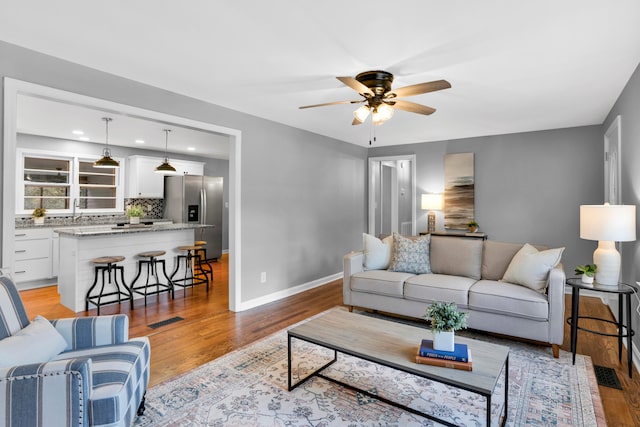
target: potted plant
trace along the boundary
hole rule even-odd
[[[435,302],[428,306],[425,315],[425,319],[429,320],[434,337],[433,343],[434,349],[445,351],[454,351],[454,331],[467,328],[468,313],[457,310],[457,305],[453,302],[443,303],[445,302]]]
[[[144,216],[144,211],[141,206],[133,205],[128,208],[127,212],[127,216],[128,216],[131,224],[139,224],[140,220],[140,217]]]
[[[475,221],[470,221],[467,225],[469,232],[473,233],[477,232],[479,228],[479,224],[474,220]]]
[[[39,208],[35,208],[32,213],[33,220],[35,225],[43,225],[46,213],[46,209],[41,207]]]
[[[594,277],[597,270],[597,265],[586,264],[588,265],[578,265],[574,270],[575,274],[581,275],[581,281],[586,284],[592,284],[594,281]]]

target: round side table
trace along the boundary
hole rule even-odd
[[[632,327],[631,302],[631,295],[639,290],[638,286],[624,283],[620,283],[613,285],[586,284],[582,282],[580,278],[570,278],[565,281],[572,289],[572,310],[571,317],[567,318],[566,322],[570,325],[571,339],[571,348],[574,365],[577,345],[577,331],[579,330],[604,336],[617,337],[618,343],[619,361],[621,361],[622,353],[622,338],[627,337],[628,372],[631,379],[632,375],[632,337],[635,333]],[[587,316],[578,316],[579,310],[580,291],[581,289],[618,295],[618,318],[617,322],[606,319]],[[584,328],[579,326],[579,319],[585,318],[617,325],[617,334],[605,333]],[[626,323],[624,322],[623,311],[623,306],[626,306]],[[625,301],[623,305],[623,297]]]

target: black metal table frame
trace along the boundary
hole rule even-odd
[[[622,338],[627,337],[627,350],[628,374],[631,379],[633,367],[632,360],[633,353],[632,348],[632,338],[635,333],[632,327],[631,302],[631,295],[634,291],[634,287],[630,285],[621,283],[620,285],[628,286],[628,290],[622,292],[616,288],[600,288],[581,285],[576,284],[579,279],[568,279],[567,284],[572,287],[572,311],[571,316],[565,320],[571,326],[571,342],[572,362],[575,364],[576,353],[577,349],[577,331],[579,330],[603,336],[618,338],[618,347],[619,361],[622,361]],[[618,321],[589,316],[579,316],[579,305],[580,289],[591,290],[599,292],[618,294]],[[606,333],[585,328],[579,326],[579,319],[589,319],[617,325],[618,334]],[[627,316],[627,324],[624,325],[623,308],[626,305]],[[623,305],[623,296],[626,296],[626,304]]]
[[[487,394],[456,384],[432,378],[430,375],[419,375],[414,372],[406,371],[397,366],[393,366],[386,364],[381,360],[373,358],[367,358],[360,354],[356,354],[343,349],[338,349],[330,346],[325,343],[309,339],[288,331],[287,335],[288,339],[288,391],[292,391],[297,387],[315,376],[334,383],[351,390],[360,393],[394,407],[401,409],[419,416],[427,418],[443,424],[450,427],[458,427],[457,425],[429,414],[419,411],[415,409],[390,400],[323,374],[321,372],[337,361],[337,354],[338,352],[371,362],[402,371],[434,381],[485,396],[486,402],[486,426],[491,426],[491,393]],[[333,359],[316,370],[303,379],[292,385],[292,338],[294,338],[314,344],[334,351]],[[507,354],[503,370],[505,373],[505,390],[503,416],[499,425],[504,426],[506,422],[508,411],[508,387],[509,355]]]

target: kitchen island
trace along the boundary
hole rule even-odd
[[[130,286],[137,272],[138,253],[154,250],[164,250],[167,254],[159,258],[165,258],[167,272],[169,276],[175,267],[176,256],[183,253],[176,248],[183,245],[193,245],[196,229],[210,226],[198,224],[179,224],[132,225],[118,226],[114,225],[71,227],[53,229],[59,234],[59,259],[58,289],[61,303],[75,312],[85,311],[85,296],[94,281],[94,267],[90,260],[100,257],[121,255],[126,259],[120,263],[124,268],[126,285]],[[143,297],[134,293],[134,299]],[[177,274],[185,274],[182,270]],[[160,273],[161,281],[164,276]]]

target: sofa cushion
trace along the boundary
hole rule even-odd
[[[40,363],[47,362],[67,348],[67,344],[62,336],[47,319],[41,316],[37,316],[31,323],[11,336],[0,340],[0,367],[6,367],[36,363]]]
[[[488,312],[515,317],[519,317],[542,321],[548,321],[549,312],[548,299],[545,295],[523,286],[504,282],[484,280],[480,280],[473,285],[469,292],[469,309],[474,310]],[[522,336],[522,332],[514,331],[513,335],[518,336]],[[507,318],[504,322],[508,322]]]
[[[381,240],[374,236],[364,233],[363,234],[364,258],[363,265],[365,270],[378,269],[387,269],[390,263],[392,254],[393,240],[392,236],[388,236]]]
[[[433,273],[467,277],[473,279],[479,280],[481,276],[482,257],[483,241],[479,239],[473,239],[438,236],[433,236],[431,240],[430,249],[431,272]]]
[[[430,235],[422,236],[416,239],[410,239],[394,232],[393,237],[394,248],[393,251],[393,258],[389,270],[396,272],[403,272],[417,274],[431,273],[430,264],[430,257],[429,253],[430,241]]]
[[[482,261],[482,279],[491,280],[500,280],[504,275],[511,261],[515,255],[524,245],[520,243],[512,243],[487,240],[484,243]],[[537,250],[545,250],[549,248],[546,246],[534,245]]]
[[[544,293],[546,290],[549,271],[559,263],[564,249],[564,247],[542,251],[538,251],[536,248],[529,244],[525,244],[516,254],[513,258],[502,279],[503,281],[524,286],[539,292]]]
[[[361,292],[390,296],[403,298],[403,285],[406,279],[415,276],[411,273],[399,272],[394,272],[386,270],[369,270],[363,272],[357,273],[351,276],[350,283],[351,290]]]
[[[92,391],[90,397],[90,410],[91,418],[90,425],[130,425],[137,409],[137,404],[141,399],[147,384],[149,370],[144,368],[149,365],[150,351],[149,340],[145,337],[131,339],[126,343],[95,347],[88,349],[71,351],[60,354],[53,360],[60,360],[69,358],[90,357],[92,362]],[[100,414],[99,418],[95,415]]]
[[[459,276],[436,274],[425,274],[408,278],[405,283],[404,288],[404,298],[413,300],[422,301],[428,304],[434,302],[454,302],[461,307],[466,307],[468,304],[468,293],[470,288],[477,280]]]

